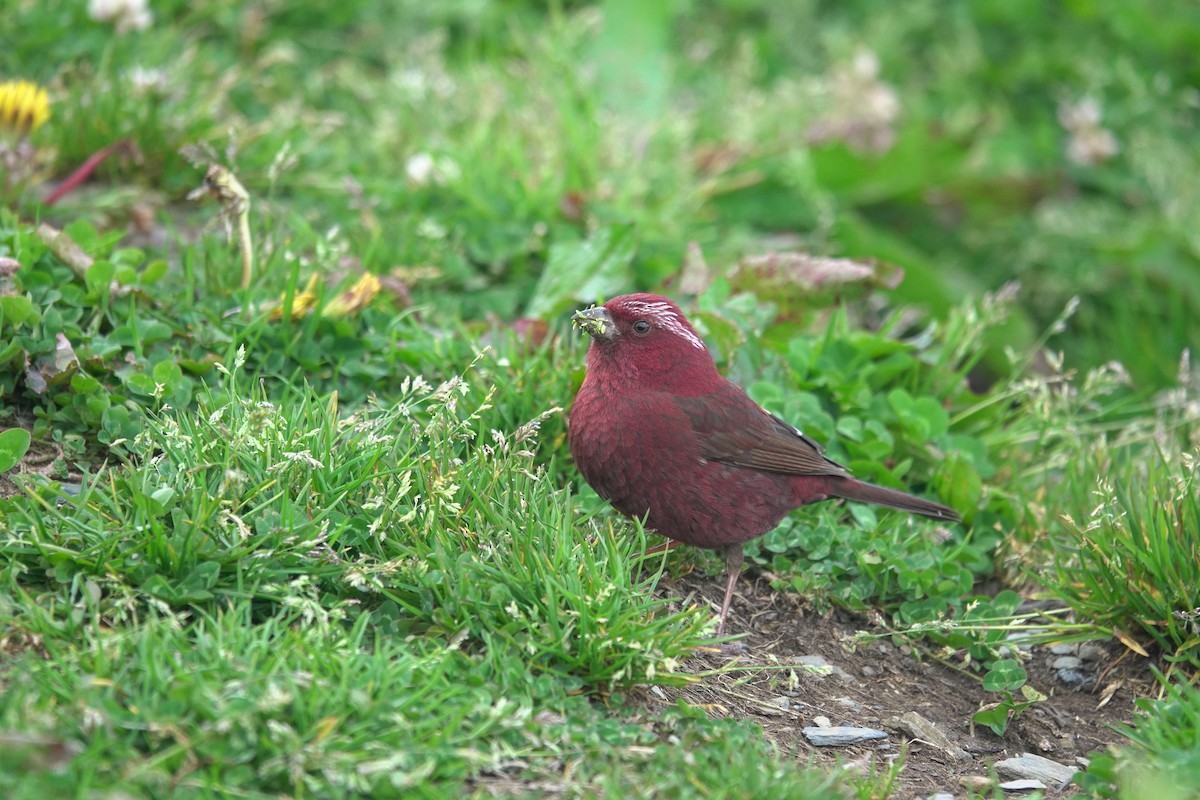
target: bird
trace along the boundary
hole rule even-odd
[[[722,636],[744,555],[743,544],[771,531],[792,509],[833,498],[876,504],[948,522],[961,519],[954,509],[907,493],[857,480],[844,466],[827,457],[819,443],[753,401],[741,387],[723,377],[705,344],[677,304],[662,296],[636,292],[575,312],[572,322],[591,339],[586,356],[586,374],[568,415],[568,444],[575,464],[585,481],[620,513],[636,520],[670,540],[654,550],[669,549],[680,544],[723,551],[725,563],[725,588],[715,635]]]

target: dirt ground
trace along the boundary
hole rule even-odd
[[[1092,664],[1093,685],[1081,691],[1064,686],[1052,664],[1062,654],[1036,646],[1026,664],[1030,685],[1049,697],[1014,720],[1003,738],[981,725],[970,731],[971,716],[984,704],[999,698],[983,690],[980,680],[910,650],[906,653],[886,639],[852,643],[856,631],[878,631],[867,619],[840,609],[818,615],[795,594],[774,590],[754,566],[742,574],[726,630],[749,633],[746,652],[735,659],[718,653],[702,654],[687,663],[695,673],[733,665],[733,669],[683,688],[659,688],[637,693],[641,703],[668,705],[681,698],[717,717],[736,717],[753,721],[784,752],[821,767],[852,763],[860,769],[883,768],[907,746],[904,769],[898,780],[897,800],[924,800],[939,791],[965,798],[971,785],[984,797],[993,763],[1028,752],[1071,766],[1080,766],[1089,754],[1124,739],[1108,726],[1132,719],[1134,698],[1150,694],[1154,684],[1147,659],[1128,654],[1118,642],[1101,643],[1101,657]],[[884,742],[840,747],[813,747],[801,732],[822,715],[833,724],[876,728],[889,734]],[[693,573],[660,586],[664,594],[686,598],[690,593],[718,608],[723,588],[723,577]],[[916,712],[936,725],[966,756],[951,757],[946,751],[903,732],[895,720],[906,712]],[[837,672],[822,675],[799,666],[803,656],[822,656]],[[1046,797],[1070,796],[1075,790],[1070,786],[1061,792],[1047,791]]]
[[[19,494],[20,490],[12,479],[15,475],[35,473],[53,477],[55,469],[55,462],[62,458],[62,450],[58,445],[45,444],[34,441],[31,445],[29,450],[11,472],[0,474],[0,498],[6,498]],[[17,419],[17,426],[30,430],[30,426],[27,420]]]

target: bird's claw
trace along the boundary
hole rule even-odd
[[[697,649],[709,654],[732,658],[746,654],[749,651],[747,645],[740,641],[729,641],[708,645],[704,645]]]

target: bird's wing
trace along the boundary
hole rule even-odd
[[[689,419],[704,458],[744,467],[785,474],[849,476],[849,471],[845,467],[826,457],[818,444],[799,430],[761,408],[739,386],[727,384],[716,392],[692,397],[678,397],[674,400]]]

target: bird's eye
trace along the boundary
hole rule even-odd
[[[632,329],[635,334],[640,335],[645,335],[650,332],[652,326],[647,320],[637,320],[632,325]]]

